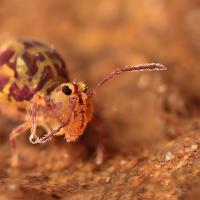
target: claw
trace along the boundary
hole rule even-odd
[[[31,134],[29,138],[30,143],[35,144],[37,144],[39,140],[39,137],[37,135],[33,134]]]

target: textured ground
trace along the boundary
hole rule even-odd
[[[18,0],[1,1],[0,13],[1,41],[8,37],[22,36],[33,37],[55,45],[60,51],[68,65],[68,69],[72,80],[85,80],[90,87],[94,87],[97,82],[116,67],[124,66],[128,64],[151,62],[161,62],[169,68],[167,72],[133,73],[124,75],[110,83],[95,98],[95,112],[101,116],[105,132],[105,161],[102,166],[98,167],[94,165],[96,138],[96,130],[91,126],[87,127],[86,134],[75,144],[66,144],[62,138],[58,138],[46,145],[32,145],[28,143],[28,136],[19,138],[17,145],[20,156],[20,166],[16,170],[10,167],[10,152],[8,142],[8,134],[17,123],[1,117],[0,124],[1,139],[0,164],[0,200],[15,199],[59,199],[82,200],[132,200],[155,199],[168,200],[189,199],[193,200],[198,199],[200,192],[200,105],[199,81],[200,25],[200,5],[198,0],[176,0],[172,1],[162,0],[105,0],[99,1],[87,0],[83,2],[76,0],[72,1],[36,0],[32,1]]]

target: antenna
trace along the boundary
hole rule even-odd
[[[96,88],[88,94],[88,98],[90,98],[94,96],[97,92],[97,90],[101,88],[104,84],[113,78],[118,76],[124,72],[128,72],[141,71],[154,71],[163,70],[167,70],[167,68],[163,65],[159,63],[147,63],[145,64],[140,64],[136,65],[128,66],[122,69],[118,68],[114,70],[111,74],[106,77],[100,82],[98,84]]]

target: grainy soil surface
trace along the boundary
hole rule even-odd
[[[199,199],[200,193],[200,82],[200,63],[199,59],[200,51],[200,4],[198,0],[176,0],[172,1],[164,0],[103,0],[99,1],[89,0],[84,1],[72,0],[67,1],[41,0],[30,1],[20,0],[2,0],[0,4],[0,23],[1,31],[0,38],[1,42],[10,37],[19,37],[24,36],[41,40],[54,45],[60,52],[67,64],[71,80],[85,81],[92,89],[101,79],[115,68],[134,64],[150,62],[159,62],[168,67],[168,71],[152,72],[145,72],[125,74],[111,82],[98,93],[95,99],[95,112],[100,118],[105,131],[105,162],[100,166],[95,166],[95,149],[97,141],[97,132],[93,126],[89,125],[84,134],[77,143],[67,144],[62,137],[58,137],[47,144],[39,145],[33,145],[28,142],[28,133],[17,139],[17,148],[20,156],[18,168],[11,168],[10,163],[11,154],[8,142],[9,132],[19,123],[0,115],[0,200],[38,199],[95,200],[192,200]]]

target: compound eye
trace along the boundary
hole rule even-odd
[[[72,91],[68,86],[63,86],[62,89],[63,93],[67,95],[71,95]]]

